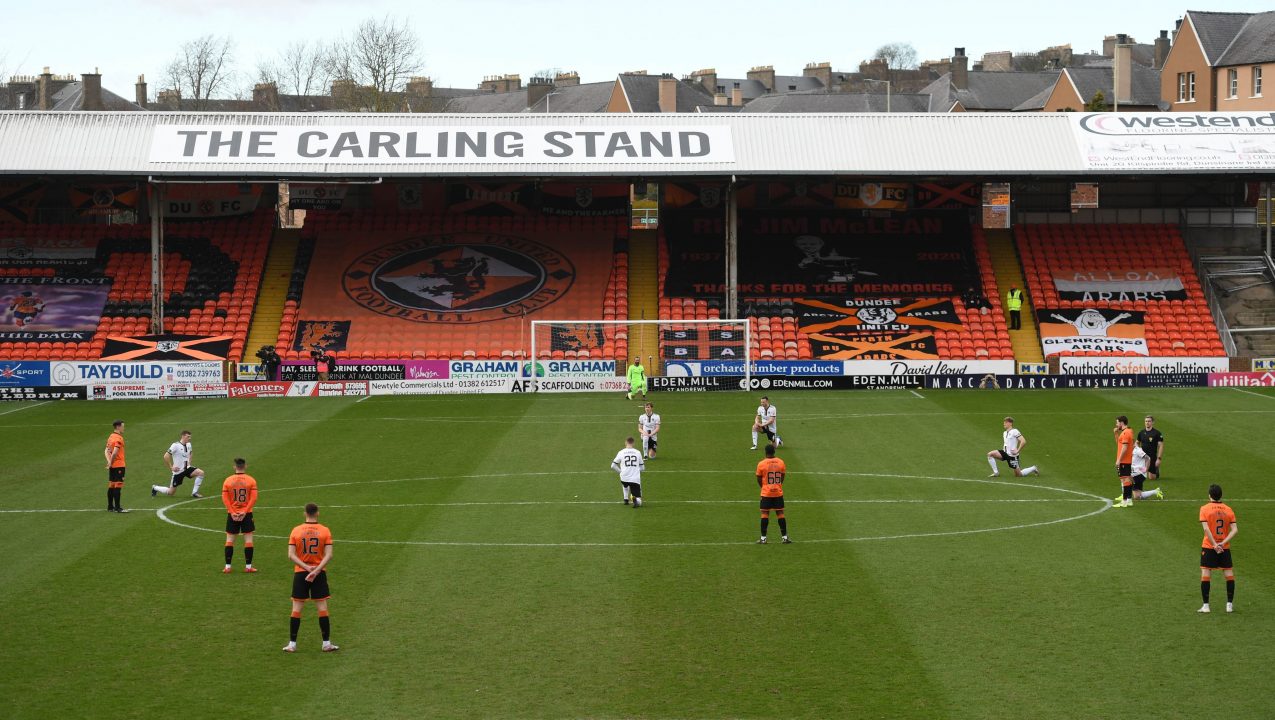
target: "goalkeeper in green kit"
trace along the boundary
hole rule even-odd
[[[645,401],[647,393],[647,383],[644,369],[640,361],[640,357],[635,357],[632,365],[628,366],[627,377],[629,385],[629,391],[627,394],[627,399],[632,400],[635,394],[640,393]]]

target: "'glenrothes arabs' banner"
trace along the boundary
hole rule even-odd
[[[592,126],[555,128],[538,125],[441,126],[397,124],[379,125],[259,127],[249,126],[156,126],[153,131],[149,160],[152,164],[177,163],[294,163],[371,165],[504,164],[546,163],[551,164],[614,163],[651,164],[684,163],[735,163],[730,126],[686,127],[669,126]]]
[[[1089,303],[1126,302],[1145,300],[1186,300],[1187,294],[1183,282],[1175,270],[1163,268],[1149,269],[1133,269],[1126,271],[1056,271],[1053,280],[1060,299],[1073,300]]]
[[[1200,170],[1275,168],[1275,112],[1144,113],[1140,112],[1122,113],[1070,113],[1073,131],[1083,162],[1088,169],[1125,170],[1171,169],[1180,172]]]
[[[1131,352],[1145,356],[1149,354],[1144,332],[1144,312],[1088,308],[1084,309],[1041,309],[1036,312],[1045,357],[1067,351],[1085,351],[1109,353],[1120,353]]]

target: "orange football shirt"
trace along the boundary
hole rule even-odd
[[[786,466],[783,460],[778,458],[766,458],[757,463],[756,476],[760,484],[762,497],[783,497],[783,484],[786,474]]]

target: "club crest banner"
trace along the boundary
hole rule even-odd
[[[834,333],[815,333],[808,335],[813,355],[818,358],[828,360],[939,359],[937,346],[932,332],[895,333],[891,332],[868,332],[858,333],[848,330],[839,330]]]
[[[205,361],[224,360],[229,354],[232,339],[231,335],[210,336],[175,334],[161,334],[130,337],[108,336],[101,356],[103,360],[125,361],[140,360],[198,360]]]
[[[850,298],[837,303],[807,298],[794,300],[799,328],[806,333],[836,334],[841,331],[848,331],[858,335],[867,332],[909,332],[924,328],[939,330],[959,330],[963,327],[951,300],[931,298],[927,299],[907,298]]]

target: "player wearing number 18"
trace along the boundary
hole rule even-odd
[[[258,497],[257,481],[246,473],[246,460],[237,457],[234,461],[235,472],[223,482],[222,499],[227,511],[224,573],[231,573],[235,536],[240,534],[244,535],[245,573],[258,572],[253,566],[253,535],[255,528],[252,512]]]
[[[760,527],[761,534],[757,544],[766,544],[769,515],[772,509],[776,511],[783,543],[791,543],[788,535],[784,508],[783,485],[786,475],[786,466],[783,460],[775,457],[775,445],[768,444],[765,448],[765,459],[759,462],[756,469],[756,478],[760,488],[760,510],[761,514]]]
[[[314,600],[317,608],[322,639],[322,652],[335,652],[340,648],[330,642],[330,622],[327,603],[330,596],[326,568],[332,557],[332,536],[329,529],[318,522],[319,508],[314,502],[305,505],[305,522],[292,529],[289,539],[288,557],[295,564],[292,593],[292,610],[290,620],[290,641],[282,650],[290,653],[295,652],[301,614],[306,600]]]

